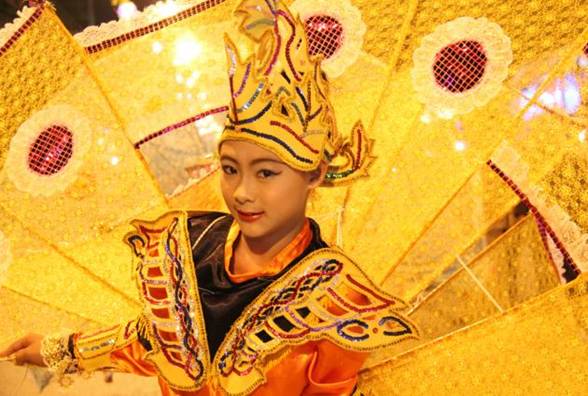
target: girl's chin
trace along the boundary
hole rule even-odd
[[[269,237],[269,234],[264,232],[253,232],[246,230],[241,229],[241,236],[251,241],[255,241],[259,243],[262,243],[265,239]]]
[[[267,234],[267,229],[262,224],[253,222],[248,222],[237,220],[240,228],[241,233],[246,237],[251,238],[258,238],[263,236]]]

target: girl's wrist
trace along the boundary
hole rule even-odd
[[[41,356],[44,363],[55,375],[59,383],[63,386],[69,386],[73,381],[67,374],[77,373],[79,371],[78,362],[71,352],[70,344],[71,336],[67,335],[52,335],[44,337],[41,343]]]

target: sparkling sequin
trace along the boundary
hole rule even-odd
[[[229,76],[233,77],[236,71],[236,67],[237,61],[235,52],[233,51],[231,47],[227,46],[226,50],[229,55],[230,63],[229,72]]]
[[[243,79],[239,88],[236,92],[233,93],[233,98],[234,98],[240,95],[245,87],[249,77],[251,68],[251,63],[247,64],[247,65],[245,73]],[[235,72],[236,68],[236,62],[233,58],[235,55],[233,51],[230,51],[231,57],[231,66],[229,72],[230,75],[233,76]]]
[[[264,82],[260,82],[256,90],[250,99],[241,107],[237,109],[237,112],[240,113],[247,109],[251,106],[258,96],[264,87],[265,86]]]
[[[272,102],[268,102],[264,108],[258,113],[255,115],[251,117],[246,119],[233,121],[233,124],[237,125],[241,125],[250,123],[254,122],[260,118],[271,108],[272,104]]]
[[[102,349],[102,348],[114,345],[116,340],[112,338],[101,343],[96,345],[92,345],[91,347],[83,348],[79,348],[79,352],[83,353],[87,352],[91,352]]]

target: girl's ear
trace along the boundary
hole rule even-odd
[[[310,172],[309,187],[309,189],[313,189],[321,185],[325,177],[326,173],[328,169],[328,165],[324,162],[321,162],[318,168]]]

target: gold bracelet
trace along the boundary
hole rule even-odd
[[[41,355],[44,362],[52,373],[53,372],[60,385],[65,386],[70,386],[73,382],[71,377],[65,375],[78,372],[78,361],[70,353],[68,348],[69,336],[55,335],[52,336],[47,336],[42,340],[41,347]]]

